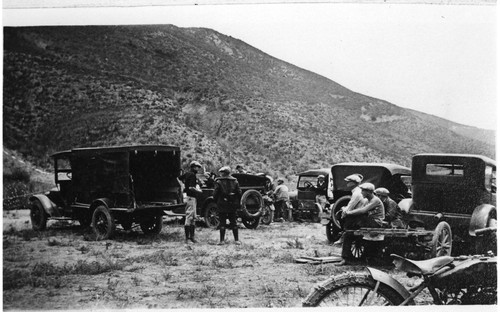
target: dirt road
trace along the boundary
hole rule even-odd
[[[339,254],[341,250],[335,249],[327,244],[324,228],[318,223],[301,223],[291,222],[277,223],[251,230],[240,227],[241,246],[233,244],[232,234],[227,235],[228,244],[217,247],[218,231],[198,226],[196,233],[198,244],[184,245],[183,226],[166,220],[162,232],[154,238],[144,236],[138,228],[130,232],[120,231],[113,240],[94,241],[88,230],[81,229],[77,223],[50,221],[45,232],[32,232],[27,209],[3,213],[3,309],[65,309],[142,308],[189,308],[300,307],[302,300],[316,283],[326,279],[330,275],[349,270],[362,270],[362,266],[337,267],[332,264],[315,265],[294,263],[294,259],[301,256],[325,256]],[[390,266],[383,269],[398,277]]]

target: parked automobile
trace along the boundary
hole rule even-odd
[[[437,240],[434,248],[441,250],[441,254],[451,254],[452,245],[458,247],[459,253],[467,253],[480,252],[488,249],[496,251],[496,237],[486,236],[478,240],[475,233],[477,229],[496,227],[497,220],[496,213],[496,162],[486,156],[463,154],[420,154],[413,157],[412,162],[412,184],[413,198],[400,201],[399,206],[407,212],[409,228],[423,228],[435,231]]]
[[[180,169],[180,147],[160,145],[140,145],[136,146],[128,146],[93,148],[77,148],[52,154],[56,188],[44,194],[37,194],[30,198],[31,219],[33,230],[44,230],[48,219],[63,220],[78,220],[83,227],[91,225],[98,239],[108,239],[115,233],[116,225],[120,225],[125,229],[130,229],[134,223],[138,223],[145,234],[159,233],[162,228],[164,211],[183,211],[185,206],[177,179]]]
[[[291,198],[293,209],[292,215],[294,220],[310,219],[314,222],[320,222],[323,211],[320,205],[316,203],[316,194],[314,190],[310,185],[317,185],[317,180],[319,175],[323,175],[328,186],[328,194],[327,198],[330,202],[333,198],[332,188],[333,190],[333,181],[331,178],[331,173],[330,168],[322,168],[320,169],[313,169],[298,173],[297,190],[296,198],[292,195]]]
[[[397,164],[379,163],[365,163],[350,162],[336,164],[332,166],[330,171],[331,177],[332,196],[329,200],[330,204],[330,209],[321,214],[321,223],[326,226],[326,234],[329,241],[333,242],[340,238],[341,228],[341,221],[339,212],[342,207],[347,205],[351,197],[351,192],[348,188],[344,178],[349,175],[357,173],[363,175],[363,183],[368,182],[374,184],[377,188],[382,187],[387,188],[390,192],[390,197],[398,202],[402,199],[411,197],[411,192],[409,188],[409,183],[411,176],[411,169]]]
[[[259,224],[264,206],[263,196],[272,188],[272,181],[268,176],[261,174],[234,173],[231,175],[238,180],[242,193],[240,201],[240,208],[237,213],[238,218],[240,218],[245,227],[252,229],[257,228]],[[217,228],[220,223],[217,211],[217,206],[213,196],[213,185],[209,184],[201,187],[203,193],[197,198],[197,215],[203,216],[205,223],[208,227]]]

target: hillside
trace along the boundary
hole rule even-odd
[[[324,167],[340,161],[384,161],[409,165],[413,154],[424,152],[478,153],[494,158],[494,140],[478,140],[475,129],[402,108],[382,100],[356,93],[331,80],[274,58],[239,40],[209,29],[176,27],[171,25],[156,26],[4,27],[4,93],[3,117],[4,147],[17,151],[31,162],[43,168],[49,168],[48,155],[56,151],[78,147],[157,143],[181,146],[185,163],[193,159],[200,160],[211,171],[224,164],[244,163],[254,171],[288,176],[311,167]],[[493,130],[482,136],[493,138]]]

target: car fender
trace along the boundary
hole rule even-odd
[[[112,207],[112,203],[111,199],[107,198],[98,198],[100,199],[95,199],[90,206],[90,212],[93,213],[93,212],[98,206],[102,205],[109,209],[110,208]]]
[[[484,228],[488,226],[488,222],[490,218],[496,219],[496,210],[495,206],[488,204],[483,204],[475,208],[471,217],[469,228],[469,235],[476,236],[475,231],[476,230]]]
[[[46,195],[40,194],[34,194],[36,195],[32,195],[29,199],[30,202],[37,200],[39,201],[47,214],[51,217],[59,217],[61,216],[57,208],[57,205],[49,199]]]
[[[400,283],[392,277],[386,273],[377,269],[371,268],[372,267],[367,267],[367,268],[371,275],[374,280],[383,284],[389,287],[394,290],[398,293],[405,299],[409,297],[410,295],[409,291]],[[413,304],[414,304],[413,300],[411,300],[408,304],[412,305]]]

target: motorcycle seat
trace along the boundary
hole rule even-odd
[[[391,254],[391,257],[393,257],[393,262],[397,269],[409,273],[420,275],[430,275],[434,273],[441,268],[453,262],[455,258],[448,256],[443,256],[430,259],[426,260],[410,260],[395,254]]]

